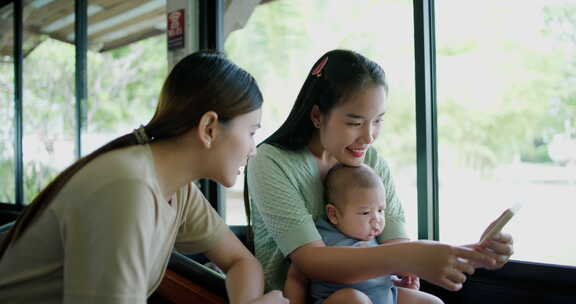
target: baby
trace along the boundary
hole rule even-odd
[[[350,167],[342,165],[336,165],[326,174],[324,186],[327,219],[321,219],[317,221],[316,226],[326,246],[345,246],[352,247],[379,246],[376,238],[383,230],[385,226],[386,191],[379,176],[368,166]],[[402,274],[402,279],[389,275],[375,278],[353,284],[342,284],[324,281],[308,280],[294,267],[290,266],[285,285],[285,295],[290,299],[290,303],[306,303],[306,298],[312,298],[313,303],[416,303],[443,303],[440,299],[426,293],[418,291],[419,285],[419,279],[411,274]],[[308,282],[309,294],[305,293]]]

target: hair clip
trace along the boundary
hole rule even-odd
[[[322,76],[321,75],[322,70],[325,66],[328,60],[328,56],[325,56],[320,62],[313,70],[311,74],[312,75],[318,77]]]

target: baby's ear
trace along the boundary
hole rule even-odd
[[[337,211],[335,205],[328,203],[325,207],[327,216],[330,222],[335,225],[338,224],[338,220],[336,214]]]

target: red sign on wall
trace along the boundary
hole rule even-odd
[[[185,45],[184,35],[185,29],[185,13],[184,9],[180,9],[175,11],[169,12],[167,15],[167,33],[168,49],[171,50],[179,48],[183,48]]]

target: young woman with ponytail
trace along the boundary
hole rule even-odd
[[[262,97],[254,78],[216,52],[197,52],[184,58],[172,69],[163,86],[156,112],[150,122],[130,133],[118,138],[79,160],[56,177],[27,207],[5,239],[0,249],[0,303],[144,303],[161,281],[173,247],[190,254],[202,252],[227,274],[226,284],[230,303],[287,303],[278,290],[262,296],[264,283],[261,266],[229,229],[192,182],[206,177],[229,187],[234,184],[239,170],[255,152],[253,136],[260,123]]]

